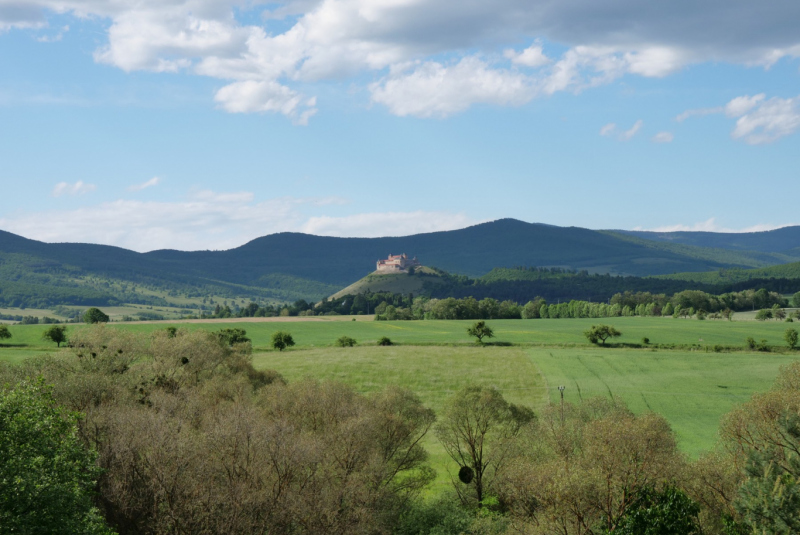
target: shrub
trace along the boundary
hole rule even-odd
[[[83,316],[83,322],[88,324],[105,323],[109,322],[109,316],[104,313],[99,309],[95,307],[91,307],[85,312]]]
[[[393,342],[388,337],[384,336],[379,339],[377,343],[380,346],[389,346],[393,345]]]
[[[790,349],[795,349],[798,343],[798,331],[794,329],[787,329],[784,334],[784,339],[786,342]]]
[[[283,331],[279,331],[272,334],[271,341],[272,347],[281,351],[287,347],[291,347],[295,345],[295,343],[291,334],[287,332]]]
[[[1,325],[0,323],[0,340],[5,339],[7,339],[12,337],[11,333],[6,325]]]
[[[649,345],[650,343],[650,341],[648,337],[643,337],[641,341],[642,345]]]
[[[746,348],[753,350],[757,348],[757,344],[754,338],[750,337],[748,337],[745,342],[746,344]]]
[[[348,336],[342,336],[336,340],[335,345],[338,347],[352,347],[358,343],[355,339]]]

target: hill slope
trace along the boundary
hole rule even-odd
[[[0,231],[0,289],[15,283],[19,295],[21,285],[40,295],[51,287],[72,288],[79,293],[90,290],[102,294],[102,299],[135,302],[157,299],[152,294],[157,290],[165,295],[208,295],[239,296],[261,300],[320,299],[373,271],[376,259],[404,252],[418,257],[424,265],[471,277],[480,277],[496,267],[531,266],[559,267],[590,272],[645,276],[685,272],[717,271],[722,269],[763,267],[800,259],[799,250],[768,251],[779,245],[762,245],[752,251],[699,247],[663,240],[648,240],[635,234],[526,223],[510,218],[457,230],[400,237],[370,238],[334,238],[295,233],[282,233],[265,236],[231,250],[186,252],[167,250],[139,253],[115,247],[74,243],[47,244]],[[771,233],[757,233],[773,241]]]
[[[745,233],[690,232],[692,231],[675,232],[627,231],[623,230],[615,231],[619,233],[626,234],[653,241],[665,242],[686,245],[744,251],[756,251],[770,253],[782,253],[797,256],[800,245],[800,226],[792,226],[769,231]]]

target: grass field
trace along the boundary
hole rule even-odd
[[[639,317],[622,317],[610,319],[491,320],[487,322],[496,332],[493,341],[517,344],[578,346],[589,345],[582,333],[593,324],[604,323],[613,325],[624,334],[614,342],[636,344],[645,336],[654,344],[673,344],[711,346],[720,345],[741,347],[747,337],[767,340],[770,345],[783,346],[783,334],[788,327],[800,330],[800,323],[709,320],[703,321],[667,318]],[[270,321],[235,322],[183,323],[167,321],[151,323],[135,323],[112,326],[139,332],[149,332],[172,325],[192,329],[215,329],[240,327],[246,330],[256,350],[269,348],[271,333],[280,330],[290,331],[299,348],[331,346],[338,337],[345,335],[353,337],[361,344],[374,344],[381,336],[387,336],[396,342],[406,344],[466,344],[470,342],[465,329],[473,322],[456,320],[379,322],[369,321],[351,321],[340,316],[311,321],[274,322]],[[39,338],[44,329],[43,325],[11,325],[10,329],[14,337],[8,342],[35,348],[49,347]],[[70,330],[85,328],[81,325],[69,325]]]
[[[714,344],[740,348],[748,336],[784,347],[783,334],[788,327],[800,329],[800,325],[776,322],[689,320],[666,318],[615,318],[611,320],[582,319],[489,321],[497,336],[494,340],[515,345],[475,347],[465,333],[470,321],[432,321],[398,322],[351,321],[345,317],[331,317],[314,321],[179,323],[174,322],[138,323],[110,326],[145,334],[171,325],[194,329],[244,328],[254,343],[254,362],[259,367],[276,369],[291,381],[304,377],[341,380],[366,393],[393,383],[411,388],[435,411],[453,391],[468,383],[497,386],[510,401],[536,407],[558,399],[557,385],[566,385],[565,398],[570,402],[593,396],[617,396],[637,412],[652,410],[665,416],[671,423],[685,452],[694,457],[714,444],[720,417],[734,406],[770,386],[781,365],[800,357],[800,353],[707,352]],[[12,338],[0,351],[0,359],[12,362],[56,349],[53,344],[41,340],[44,325],[11,325]],[[654,344],[678,344],[686,347],[678,350],[590,346],[581,333],[595,323],[610,323],[623,332],[619,344],[638,344],[645,335]],[[277,330],[290,331],[298,345],[282,353],[269,349],[270,335]],[[360,346],[345,349],[332,347],[334,341],[343,334],[357,339]],[[429,443],[436,465],[446,466],[443,453],[434,442]],[[373,344],[383,335],[401,345],[379,348]],[[69,325],[70,330],[86,328],[81,325]]]

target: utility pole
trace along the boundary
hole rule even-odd
[[[564,394],[565,386],[562,385],[557,387],[560,392],[561,402],[561,421],[563,427],[564,421]]]

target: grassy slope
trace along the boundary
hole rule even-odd
[[[373,272],[361,279],[337,292],[331,296],[332,299],[342,297],[348,295],[355,295],[370,292],[374,293],[385,292],[408,294],[408,293],[419,294],[422,289],[425,282],[435,282],[441,278],[431,268],[421,267],[417,271],[431,276],[428,277],[410,276],[406,273],[383,273]]]

